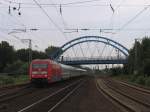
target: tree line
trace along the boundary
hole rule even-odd
[[[114,75],[124,74],[135,75],[150,76],[150,37],[145,37],[141,39],[135,39],[135,43],[134,43],[132,48],[129,51],[129,56],[127,58],[127,64],[124,64],[123,67],[118,67],[110,68],[109,71],[110,72]]]
[[[6,41],[2,41],[0,44],[0,73],[21,73],[21,72],[23,73],[28,72],[28,68],[29,54],[30,49],[17,49],[19,50],[14,49],[14,47],[7,42]],[[55,52],[60,47],[50,46],[47,48],[46,48],[44,52],[33,50],[32,51],[32,59],[44,59],[49,58],[51,54]]]
[[[144,37],[143,39],[139,40],[135,40],[134,46],[130,49],[128,58],[128,62],[125,66],[124,64],[124,68],[127,74],[141,74],[145,76],[150,76],[150,38],[148,37]]]

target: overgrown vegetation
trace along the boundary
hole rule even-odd
[[[149,87],[150,87],[150,77],[145,77],[141,75],[129,74],[131,75],[127,74],[129,75],[123,74],[119,75],[113,77],[116,79],[117,79],[125,81],[132,83],[133,83],[146,86]]]
[[[15,75],[11,76],[7,75],[0,75],[0,87],[8,85],[14,85],[18,84],[27,83],[29,81],[29,77],[26,75]]]
[[[130,48],[128,59],[128,63],[122,67],[119,67],[110,69],[112,75],[115,76],[119,77],[120,79],[127,80],[131,82],[143,85],[150,86],[150,38],[148,37],[144,37],[142,40],[138,41],[137,40],[131,49]]]
[[[133,73],[140,74],[148,76],[150,76],[150,38],[146,37],[144,38],[143,38],[141,42],[137,41],[135,43],[132,49],[130,50],[128,60],[128,64],[126,65],[127,73],[130,74],[132,73],[133,75]]]

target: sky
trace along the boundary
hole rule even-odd
[[[120,43],[129,49],[133,46],[135,39],[140,39],[145,36],[150,36],[150,21],[149,23],[150,17],[150,0],[0,0],[0,41],[5,40],[9,42],[17,49],[22,48],[27,48],[29,43],[21,41],[23,39],[32,39],[32,45],[33,49],[37,50],[42,51],[49,46],[53,45],[54,46],[61,46],[70,40],[78,37],[85,36],[103,36],[114,40]],[[87,46],[84,44],[82,44],[83,49],[87,49]],[[95,49],[93,47],[94,43],[90,43],[91,49]],[[99,48],[103,49],[104,45],[99,45]],[[91,29],[86,31],[80,29]],[[21,15],[17,15],[20,11]],[[38,29],[36,31],[31,29]],[[105,29],[112,29],[110,30],[103,30]],[[78,45],[74,48],[77,49]],[[78,33],[76,29],[79,29]],[[17,9],[12,9],[15,7]],[[81,52],[77,54],[81,54]]]

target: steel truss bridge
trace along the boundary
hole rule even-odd
[[[80,37],[72,40],[68,42],[61,46],[59,50],[57,50],[53,55],[52,54],[50,58],[55,60],[61,63],[71,65],[75,65],[92,64],[126,64],[127,62],[127,58],[129,54],[129,50],[126,47],[119,43],[111,39],[106,37],[96,36],[82,36],[84,37]],[[105,44],[111,46],[116,49],[124,55],[124,57],[115,57],[111,56],[107,57],[80,57],[72,58],[60,56],[69,49],[76,45],[83,43],[87,43],[85,42],[93,42],[97,43],[97,42]]]

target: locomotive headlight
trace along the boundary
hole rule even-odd
[[[41,74],[46,75],[47,75],[47,71],[42,71]]]
[[[46,71],[34,71],[33,70],[32,75],[47,75],[49,73]]]
[[[39,73],[37,71],[33,71],[32,74],[35,75]]]

